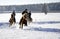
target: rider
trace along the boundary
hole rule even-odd
[[[25,9],[22,13],[22,15],[26,13],[28,13],[27,9]]]
[[[31,18],[31,11],[29,11],[29,18]]]
[[[15,14],[16,16],[15,11],[16,10],[14,10],[11,15],[13,15],[14,21],[16,24]]]

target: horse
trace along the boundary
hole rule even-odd
[[[14,23],[15,24],[16,23],[15,16],[14,14],[11,14],[11,17],[9,21],[10,24],[9,27]]]
[[[23,24],[25,24],[26,27],[27,25],[27,13],[24,13],[21,19],[20,20],[19,25],[21,26],[18,28],[23,28]]]
[[[21,26],[19,28],[23,28],[24,25],[27,26],[27,22],[31,23],[32,22],[32,18],[29,16],[29,13],[25,13],[22,16],[20,20],[19,25]],[[23,24],[25,24],[23,25]]]
[[[33,22],[32,21],[31,12],[31,10],[28,14],[27,18],[29,23]]]
[[[29,9],[25,9],[22,13],[22,15],[26,13],[27,13],[27,20],[30,24],[32,22],[31,13],[31,11],[28,12],[27,10]]]

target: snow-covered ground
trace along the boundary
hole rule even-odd
[[[32,16],[31,17],[33,18],[33,22],[30,24],[27,25],[29,26],[24,26],[24,28],[23,29],[19,29],[19,24],[18,24],[22,15],[20,14],[22,13],[16,13],[16,19],[17,23],[15,25],[13,24],[10,28],[9,25],[9,21],[11,13],[4,13],[0,14],[0,39],[60,39],[60,13],[49,13],[46,15],[43,13],[32,13]]]

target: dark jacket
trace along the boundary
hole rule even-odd
[[[22,14],[23,15],[25,13],[29,13],[27,11],[23,11]]]

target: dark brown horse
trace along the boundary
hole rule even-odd
[[[23,23],[26,27],[27,26],[27,22],[30,22],[28,23],[32,22],[32,18],[28,16],[30,15],[28,13],[24,13],[21,19],[20,20],[19,25],[21,26],[18,28],[23,28]]]
[[[19,23],[20,27],[18,28],[23,28],[23,23],[26,27],[27,25],[27,13],[23,14],[22,18],[21,18]]]

